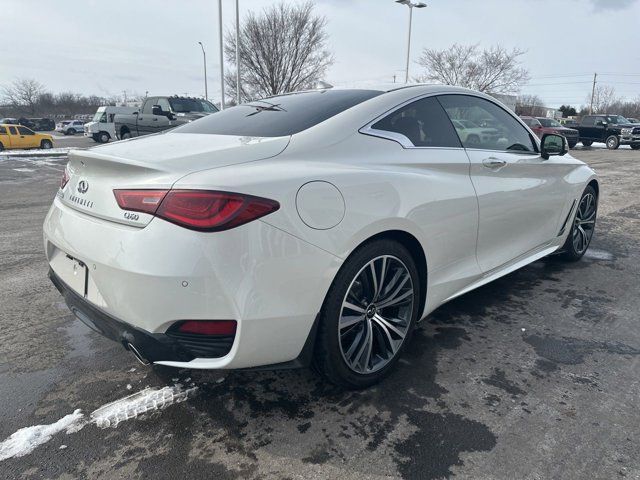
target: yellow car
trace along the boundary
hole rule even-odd
[[[28,128],[21,125],[0,124],[0,151],[6,149],[23,149],[36,148],[49,149],[53,147],[53,137],[48,134],[43,134],[37,133]]]

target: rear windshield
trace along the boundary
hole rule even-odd
[[[190,98],[169,98],[168,100],[173,111],[177,113],[205,112],[209,112],[209,113],[218,111],[218,109],[211,103],[205,100]]]
[[[233,107],[187,124],[174,130],[174,132],[227,135],[269,137],[288,136],[309,128],[364,101],[380,95],[382,91],[368,90],[320,90],[272,97],[263,100],[253,101]]]

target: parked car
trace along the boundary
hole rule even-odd
[[[50,131],[55,130],[55,122],[48,118],[31,118],[27,119],[33,124],[33,129],[39,131]]]
[[[16,118],[12,118],[6,117],[8,118],[4,118],[0,119],[0,124],[8,124],[15,125],[19,124],[18,120]]]
[[[138,110],[132,107],[110,106],[100,106],[97,110],[92,120],[84,125],[84,136],[90,137],[95,141],[99,143],[106,143],[112,139],[116,139],[114,116],[120,114],[131,114]]]
[[[55,130],[66,135],[73,135],[79,133],[84,133],[84,122],[80,120],[64,120],[66,121],[59,122],[56,126]]]
[[[640,119],[630,117],[626,117],[630,124],[631,123],[636,124],[640,124]]]
[[[599,114],[597,115],[587,115],[582,118],[580,124],[577,128],[579,132],[579,138],[584,146],[590,146],[594,143],[605,143],[608,149],[616,149],[621,145],[630,145],[632,149],[636,150],[640,149],[640,125],[633,124],[621,115]]]
[[[579,122],[574,119],[570,119],[562,118],[558,120],[559,123],[565,127],[575,129],[579,124]]]
[[[53,140],[52,135],[37,133],[25,126],[19,125],[2,124],[0,127],[0,150],[9,149],[25,149],[36,148],[49,149],[53,147]]]
[[[146,98],[141,108],[129,114],[119,114],[115,116],[115,130],[119,139],[123,139],[155,133],[187,123],[218,111],[214,105],[203,99],[187,97],[169,96],[159,97],[155,96]]]
[[[600,186],[592,168],[568,155],[567,138],[549,133],[539,140],[517,116],[490,96],[457,87],[414,85],[403,88],[329,89],[289,94],[243,104],[168,131],[131,142],[115,142],[96,149],[72,151],[58,192],[44,222],[45,248],[52,280],[78,318],[130,350],[141,361],[183,368],[226,369],[260,367],[285,368],[313,363],[327,379],[346,388],[361,388],[376,383],[396,365],[417,321],[447,301],[552,253],[572,262],[584,256],[594,232]],[[460,140],[450,120],[485,116],[502,134],[498,137],[488,136],[478,144]]]
[[[452,123],[458,134],[462,142],[465,142],[471,144],[475,143],[479,145],[488,142],[492,139],[496,140],[499,136],[499,131],[495,128],[488,128],[479,126],[470,120],[458,119],[452,119]]]
[[[554,119],[543,117],[533,117],[523,116],[522,119],[540,139],[545,134],[556,134],[564,136],[568,142],[569,148],[574,148],[578,142],[578,136],[579,138],[578,130],[566,127],[562,125]]]

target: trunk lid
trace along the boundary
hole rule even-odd
[[[290,137],[274,137],[268,138],[182,133],[167,133],[128,140],[84,150],[70,151],[67,169],[70,178],[66,186],[57,195],[64,204],[85,214],[131,226],[145,227],[154,216],[144,213],[121,210],[113,193],[113,189],[170,189],[177,180],[190,173],[269,158],[280,154],[288,145]]]

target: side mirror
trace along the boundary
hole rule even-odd
[[[599,120],[599,121],[596,122],[596,126],[601,126],[605,127],[607,126],[607,122]]]
[[[569,150],[568,143],[565,137],[560,135],[552,134],[546,134],[542,136],[541,145],[541,154],[542,158],[546,160],[550,158],[550,156],[562,156],[566,154]]]
[[[155,115],[162,115],[164,114],[162,108],[158,105],[153,105],[152,108],[152,114]]]

